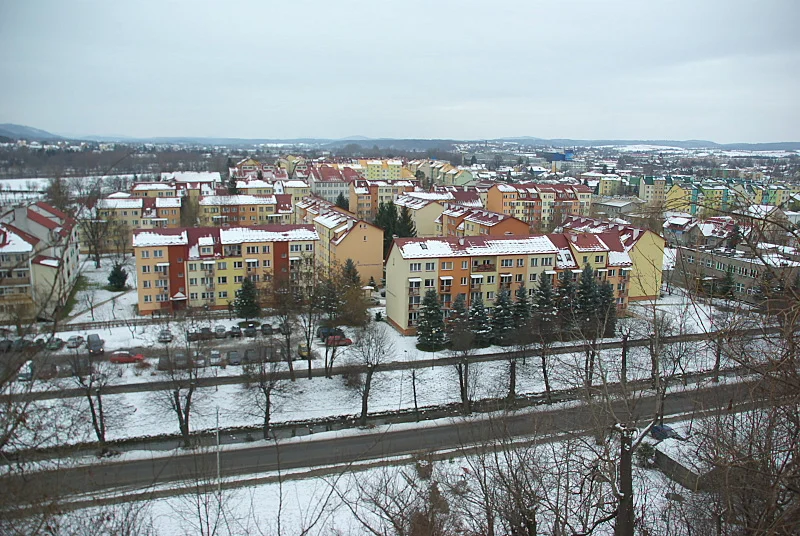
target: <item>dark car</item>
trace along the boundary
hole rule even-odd
[[[203,340],[210,340],[214,338],[214,333],[210,327],[202,327],[200,331],[200,339]]]
[[[237,326],[234,326],[230,328],[229,333],[231,338],[238,338],[242,337],[242,332],[241,328]]]
[[[46,344],[45,348],[50,351],[57,351],[61,349],[65,344],[63,340],[57,337],[53,337]]]
[[[192,342],[199,341],[201,337],[199,331],[195,330],[190,330],[186,332],[186,339],[188,342]]]
[[[667,425],[656,425],[652,427],[650,434],[656,439],[659,440],[663,440],[673,438],[680,439],[681,437],[673,428]]]
[[[270,336],[272,335],[274,330],[273,329],[272,325],[267,323],[263,323],[260,328],[262,335],[266,336]]]
[[[90,334],[87,338],[86,345],[87,343],[87,348],[90,354],[97,355],[104,353],[104,341],[96,334]]]
[[[233,350],[228,352],[226,360],[229,365],[239,365],[242,363],[240,355],[238,351]]]
[[[175,368],[188,368],[189,364],[187,355],[183,352],[175,352],[173,359],[173,363]]]
[[[159,333],[158,337],[157,339],[159,343],[168,343],[172,341],[173,340],[173,336],[169,329],[162,329]]]
[[[344,333],[341,329],[337,328],[325,327],[319,327],[317,330],[317,336],[324,342],[328,337],[333,336],[339,336],[343,337]]]
[[[244,330],[244,335],[247,337],[256,337],[257,333],[257,330],[254,324],[250,323]]]

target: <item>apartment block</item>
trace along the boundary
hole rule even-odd
[[[308,184],[312,194],[334,203],[340,194],[346,199],[349,199],[350,193],[350,182],[362,179],[361,175],[351,167],[345,166],[341,168],[327,165],[323,165],[316,168],[310,167],[307,171],[307,175],[305,180]]]
[[[34,319],[53,320],[67,301],[79,274],[79,241],[77,221],[47,203],[40,202],[29,206],[17,207],[0,216],[0,317],[9,322]]]
[[[199,224],[205,226],[213,225],[228,226],[248,226],[287,223],[291,222],[292,207],[290,195],[259,195],[239,194],[237,195],[219,195],[202,197],[199,202]]]
[[[133,237],[138,285],[138,310],[141,315],[168,313],[188,309],[230,309],[245,277],[250,279],[258,286],[269,284],[274,277],[285,276],[299,282],[303,275],[313,272],[315,251],[319,236],[312,225],[262,225],[249,227],[203,227],[136,231]]]
[[[380,203],[387,203],[395,200],[400,195],[415,190],[416,181],[402,179],[404,180],[357,180],[350,182],[349,199],[350,212],[354,213],[360,220],[374,221]]]
[[[468,306],[479,297],[491,308],[500,290],[515,291],[523,282],[532,295],[541,278],[547,277],[556,285],[565,277],[578,278],[584,266],[588,265],[595,269],[599,280],[613,284],[618,308],[623,311],[627,306],[627,285],[632,262],[625,251],[615,251],[597,235],[550,234],[546,235],[499,236],[429,238],[395,238],[386,261],[386,279],[387,321],[403,334],[415,334],[423,295],[430,289],[436,290],[445,318],[449,317],[453,303],[459,295],[463,295]]]
[[[529,224],[511,216],[490,211],[480,208],[465,207],[458,205],[448,205],[436,221],[436,236],[446,237],[483,236],[523,235],[529,233]]]
[[[564,216],[570,214],[589,216],[591,212],[592,196],[592,190],[585,185],[521,183],[514,184],[498,183],[490,187],[487,194],[486,209],[492,211],[512,216],[529,224],[534,230],[546,228],[554,225],[561,221]]]
[[[452,195],[446,193],[424,192],[410,192],[410,193],[398,196],[394,201],[400,211],[404,207],[407,209],[416,228],[416,236],[421,237],[431,237],[438,236],[436,222],[445,208],[447,202],[452,200]]]

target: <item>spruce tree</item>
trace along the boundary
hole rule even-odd
[[[724,298],[733,298],[734,294],[735,282],[733,276],[733,267],[729,267],[724,276],[723,280],[718,284],[717,290],[720,296]]]
[[[491,316],[492,336],[494,344],[507,344],[509,337],[514,328],[514,319],[509,290],[503,289],[497,294]]]
[[[425,351],[435,351],[441,349],[444,345],[444,324],[441,306],[435,289],[429,289],[425,294],[423,298],[419,314],[417,329],[418,349]]]
[[[490,345],[492,341],[492,329],[490,319],[483,302],[481,295],[479,293],[471,306],[469,312],[469,318],[470,330],[474,337],[475,344],[479,347],[484,347]]]
[[[121,291],[126,289],[126,284],[128,275],[121,264],[115,263],[108,277],[108,281],[110,289],[116,291]]]
[[[516,325],[521,325],[531,317],[531,302],[528,295],[528,292],[524,283],[520,283],[519,287],[515,292],[515,300],[512,306],[512,312]]]
[[[349,210],[349,200],[344,196],[342,192],[340,192],[336,198],[335,203],[336,206],[345,210]]]
[[[578,287],[576,292],[575,309],[575,314],[579,327],[585,330],[590,328],[595,321],[598,310],[598,293],[597,282],[594,274],[594,270],[587,264],[581,274]]]
[[[353,260],[348,258],[345,263],[342,272],[343,285],[348,288],[356,288],[360,289],[362,287],[362,283],[360,275]]]
[[[614,337],[616,326],[616,303],[614,293],[613,285],[607,281],[598,286],[598,297],[597,324],[602,327],[604,337]]]
[[[463,328],[468,328],[469,324],[469,312],[466,305],[465,295],[463,293],[459,293],[456,297],[451,307],[451,311],[447,326],[448,333],[452,333],[457,332]]]
[[[570,272],[565,272],[556,292],[557,316],[560,330],[563,336],[572,329],[574,323],[575,309],[575,300],[577,291]]]
[[[416,237],[416,228],[410,212],[406,206],[402,206],[400,211],[396,225],[395,233],[399,237]]]
[[[252,318],[260,317],[261,309],[258,300],[257,288],[250,278],[246,277],[243,281],[240,289],[237,293],[234,303],[234,309],[238,317],[248,320]]]
[[[532,303],[532,308],[533,318],[540,331],[540,336],[546,338],[555,338],[555,333],[557,326],[557,312],[558,314],[556,295],[549,275],[542,274]]]

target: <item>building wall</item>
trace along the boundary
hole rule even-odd
[[[663,261],[665,242],[663,238],[650,231],[645,231],[644,235],[636,242],[629,252],[632,263],[629,291],[629,300],[634,301],[650,299],[655,299],[660,295],[662,280]]]
[[[365,285],[372,278],[379,283],[383,277],[383,231],[379,228],[364,222],[357,222],[342,241],[337,245],[331,244],[332,261],[343,267],[348,258],[353,260]]]

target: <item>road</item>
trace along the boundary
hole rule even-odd
[[[511,415],[501,420],[489,421],[484,418],[451,421],[437,426],[361,434],[347,437],[325,438],[280,444],[259,442],[251,447],[219,452],[221,477],[321,466],[340,466],[359,461],[377,459],[413,453],[455,448],[500,437],[515,437],[585,431],[592,426],[592,411],[586,404],[573,407],[554,409]],[[0,479],[0,488],[11,490],[23,485],[46,490],[61,497],[87,493],[92,494],[115,489],[135,490],[186,479],[208,479],[213,482],[217,472],[216,451],[209,450],[179,454],[170,457],[117,462],[107,461],[92,465],[28,474],[23,482],[17,477]],[[750,399],[751,383],[720,384],[701,390],[672,394],[665,400],[665,415],[692,414],[717,408],[724,410],[738,409]],[[652,416],[655,402],[652,396],[642,396],[629,414],[623,401],[614,401],[611,406],[617,415],[633,415],[639,422]]]

